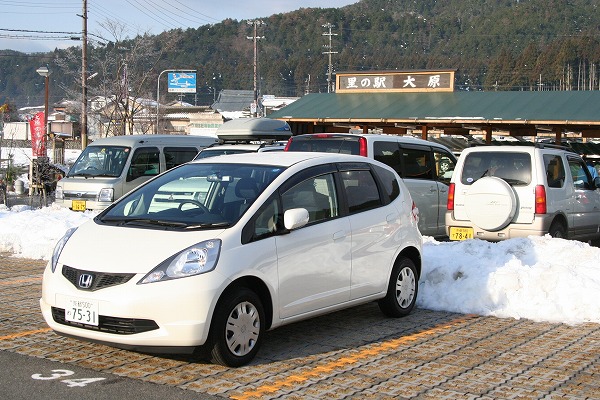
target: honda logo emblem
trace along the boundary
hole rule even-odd
[[[93,275],[89,274],[81,274],[79,277],[78,284],[80,288],[84,289],[88,289],[91,287],[93,280]]]

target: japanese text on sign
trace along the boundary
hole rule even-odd
[[[454,71],[434,72],[413,72],[370,74],[356,73],[358,74],[338,74],[337,79],[337,92],[354,92],[365,91],[369,92],[388,91],[404,91],[408,92],[417,91],[453,91]]]

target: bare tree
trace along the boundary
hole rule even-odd
[[[125,25],[119,22],[108,20],[100,24],[111,40],[106,43],[99,44],[92,40],[88,62],[90,70],[88,74],[88,93],[91,103],[88,113],[89,132],[98,137],[152,132],[154,118],[147,112],[155,108],[147,104],[148,99],[153,99],[153,79],[158,75],[156,67],[166,49],[170,48],[177,39],[176,33],[161,35],[161,39],[146,32],[131,39],[125,35]],[[81,72],[72,67],[80,60],[80,49],[72,48],[64,53],[64,57],[55,61],[65,71],[69,71],[71,86],[63,89],[71,99],[81,99]]]

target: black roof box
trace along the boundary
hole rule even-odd
[[[287,140],[292,136],[291,129],[287,122],[268,118],[241,118],[228,121],[218,128],[216,132],[217,136],[220,140],[231,141],[249,140],[249,141],[272,140]]]

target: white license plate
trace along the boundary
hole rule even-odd
[[[98,302],[94,300],[73,298],[68,298],[65,309],[65,320],[90,325],[98,326]]]

